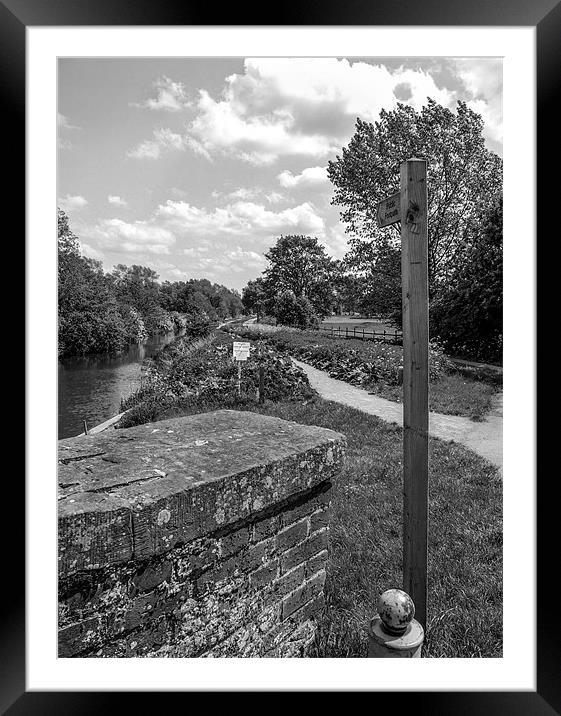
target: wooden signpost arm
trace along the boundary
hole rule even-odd
[[[402,274],[403,342],[404,351],[403,372],[403,423],[404,427],[403,446],[403,562],[404,590],[410,594],[415,605],[415,617],[426,628],[427,602],[428,489],[428,380],[429,376],[428,355],[428,253],[426,160],[410,159],[401,164],[401,213]]]

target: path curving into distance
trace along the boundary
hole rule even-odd
[[[503,395],[501,391],[495,397],[495,406],[482,422],[475,422],[466,417],[442,414],[433,412],[429,413],[429,434],[446,441],[454,441],[467,447],[486,459],[502,471]],[[311,386],[325,399],[340,403],[378,417],[385,421],[402,425],[403,421],[403,405],[371,394],[367,391],[340,380],[332,378],[325,372],[293,358],[294,363],[300,367],[307,375]]]

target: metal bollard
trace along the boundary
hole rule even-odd
[[[389,589],[381,594],[377,606],[378,612],[371,621],[368,627],[369,639],[368,658],[420,658],[424,635],[424,630],[421,624],[414,618],[415,608],[411,597],[401,589]]]

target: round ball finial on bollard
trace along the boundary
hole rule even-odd
[[[390,634],[403,634],[413,619],[415,612],[414,604],[411,598],[407,593],[400,589],[389,589],[382,593],[378,599],[377,610],[381,620],[383,628]]]
[[[388,589],[380,595],[377,605],[378,612],[369,624],[369,641],[368,658],[420,658],[424,635],[423,626],[414,618],[415,610],[414,603],[409,595],[401,589]]]

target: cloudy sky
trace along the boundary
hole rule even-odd
[[[92,59],[59,59],[58,86],[58,205],[68,213],[72,229],[79,236],[84,254],[102,260],[107,271],[116,263],[148,265],[156,270],[163,281],[205,277],[238,290],[265,268],[264,254],[281,234],[307,234],[317,236],[333,257],[343,257],[346,242],[337,207],[329,205],[333,193],[324,168],[351,138],[357,116],[375,122],[381,108],[392,109],[398,100],[420,108],[429,96],[452,109],[463,99],[484,118],[487,147],[502,155],[502,68],[500,59],[254,58]]]

